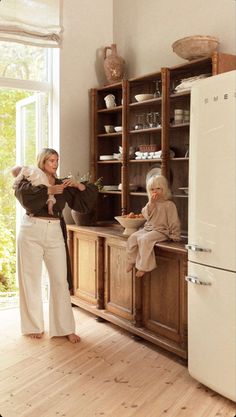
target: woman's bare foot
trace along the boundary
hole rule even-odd
[[[139,269],[136,273],[136,277],[143,277],[145,273],[145,271],[141,271]]]
[[[72,343],[77,343],[81,341],[79,340],[81,340],[79,336],[73,333],[68,335],[67,336],[68,340]]]
[[[42,333],[34,333],[26,335],[33,339],[41,339],[43,336],[44,332],[40,332]]]
[[[127,273],[131,271],[133,269],[134,265],[133,263],[127,263],[126,270]]]

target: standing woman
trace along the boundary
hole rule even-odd
[[[44,332],[43,312],[41,287],[42,264],[44,260],[48,272],[50,283],[49,318],[49,337],[60,336],[67,336],[70,342],[75,343],[80,342],[80,337],[75,334],[75,323],[71,305],[69,289],[72,281],[68,279],[68,269],[70,265],[68,261],[68,250],[66,240],[66,228],[62,213],[66,203],[73,209],[82,212],[87,212],[94,205],[97,195],[97,188],[91,184],[87,186],[72,179],[61,180],[57,178],[56,173],[58,167],[59,155],[54,149],[44,148],[38,156],[37,161],[38,167],[47,175],[50,186],[40,185],[34,186],[25,178],[19,183],[15,191],[16,197],[26,211],[23,219],[18,237],[18,269],[21,324],[22,333],[35,338],[41,338]],[[54,205],[52,216],[48,212],[47,200],[50,194],[54,194],[56,201]]]

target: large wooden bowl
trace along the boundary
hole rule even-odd
[[[180,57],[186,59],[190,61],[196,59],[205,58],[203,57],[211,56],[213,52],[217,51],[219,45],[219,41],[216,37],[210,36],[195,35],[180,39],[176,41],[172,44],[172,48],[175,53]]]
[[[122,216],[116,216],[115,219],[125,228],[123,234],[126,235],[130,235],[135,232],[145,223],[146,219],[144,218],[130,218]]]

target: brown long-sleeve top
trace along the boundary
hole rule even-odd
[[[177,209],[173,201],[167,200],[160,200],[156,202],[151,206],[149,202],[142,210],[143,215],[147,221],[144,225],[144,229],[148,231],[154,230],[164,234],[168,239],[175,241],[181,241],[180,233],[181,229],[180,228],[180,223],[178,215]]]
[[[56,202],[53,207],[53,216],[49,215],[47,203],[48,197],[48,189],[45,185],[33,186],[30,182],[25,179],[23,179],[18,185],[15,191],[15,196],[26,211],[27,215],[32,215],[36,217],[50,217],[59,218],[62,216],[62,212],[66,204],[67,203],[71,209],[84,213],[89,212],[94,206],[97,196],[97,187],[93,184],[86,184],[86,189],[82,191],[73,187],[69,187],[65,188],[62,194],[55,195]],[[62,180],[56,178],[55,184],[61,184]]]

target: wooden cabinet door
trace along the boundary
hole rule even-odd
[[[97,277],[98,265],[98,243],[99,241],[96,235],[87,234],[80,231],[74,233],[73,240],[73,266],[74,288],[74,296],[89,302],[93,304],[97,304],[98,300],[98,281]]]
[[[187,298],[185,277],[186,271],[186,256],[182,256],[178,254],[165,252],[164,250],[157,249],[157,268],[144,278],[143,285],[143,323],[144,327],[162,337],[175,343],[182,348],[187,349]]]
[[[107,238],[105,245],[105,309],[113,313],[117,316],[124,318],[128,320],[133,320],[133,271],[126,273],[126,241],[118,239]]]

